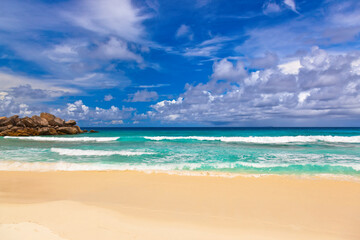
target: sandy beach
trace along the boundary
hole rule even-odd
[[[127,171],[99,172],[11,172],[1,171],[0,176],[0,236],[1,240],[26,239],[78,240],[105,239],[328,239],[360,239],[360,183],[352,181],[343,181],[321,178],[309,179],[281,176],[250,177],[240,176],[232,178],[201,176],[184,176],[161,173],[146,173]]]

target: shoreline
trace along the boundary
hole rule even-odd
[[[40,239],[100,239],[135,239],[236,239],[240,237],[247,239],[360,239],[358,224],[360,220],[360,183],[351,181],[342,181],[320,178],[316,180],[273,175],[259,178],[239,176],[231,178],[200,176],[171,175],[164,173],[145,173],[134,171],[53,171],[49,172],[21,171],[0,171],[0,217],[0,237],[14,234],[11,229],[18,229],[17,233],[35,234],[36,230],[49,237]],[[57,237],[50,238],[50,233]]]
[[[80,165],[83,163],[54,162],[24,162],[8,160],[0,161],[0,173],[3,172],[111,172],[131,172],[149,174],[162,174],[182,176],[188,176],[232,178],[240,177],[253,178],[264,178],[274,176],[287,178],[316,180],[327,179],[341,181],[360,182],[360,174],[343,174],[321,173],[263,173],[249,172],[221,171],[191,170],[180,170],[134,169],[122,169],[110,168],[98,169],[94,168],[84,169],[79,168],[77,169],[66,169],[63,167],[57,165],[66,164],[71,164]],[[6,163],[6,167],[2,165]]]

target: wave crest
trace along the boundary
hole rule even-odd
[[[167,140],[187,140],[210,141],[235,142],[251,143],[264,144],[276,144],[299,143],[309,143],[318,142],[341,143],[360,143],[360,136],[348,136],[350,137],[344,136],[289,136],[267,137],[269,136],[263,137],[252,137],[254,136],[246,137],[216,137],[194,136],[175,136],[177,137],[169,136],[161,136],[149,137],[145,137],[145,139],[156,141]]]
[[[136,156],[143,155],[152,154],[154,153],[146,152],[142,152],[122,151],[113,151],[93,150],[89,150],[75,149],[55,148],[51,148],[51,152],[54,152],[60,154],[58,155],[75,156],[110,156],[114,155],[129,156]]]

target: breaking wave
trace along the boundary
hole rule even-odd
[[[143,163],[132,164],[128,163],[109,164],[99,163],[76,163],[60,161],[58,162],[34,162],[12,161],[0,161],[0,171],[102,171],[106,170],[113,171],[115,170],[120,171],[132,170],[137,171],[186,171],[195,171],[194,173],[203,171],[208,172],[206,171],[220,170],[214,172],[228,174],[239,174],[242,172],[224,172],[220,169],[237,167],[266,168],[280,167],[285,168],[292,166],[300,166],[306,164],[299,164],[293,165],[289,164],[259,163],[249,163],[241,162],[229,164],[212,164],[188,163],[166,164],[156,164],[150,165]],[[360,171],[360,164],[331,164],[322,166],[337,167],[342,167],[351,168],[356,171]],[[265,172],[264,172],[261,174],[270,174]]]
[[[51,152],[54,152],[60,154],[58,155],[75,156],[110,156],[114,155],[129,156],[136,156],[143,155],[152,154],[154,153],[149,152],[145,152],[125,151],[113,151],[93,150],[89,150],[75,149],[55,148],[51,148]]]
[[[156,141],[169,140],[188,140],[211,141],[234,142],[252,143],[263,144],[276,144],[299,143],[311,143],[318,142],[339,143],[360,143],[360,136],[293,136],[261,137],[255,136],[257,137],[217,137],[195,136],[160,136],[150,137],[146,136],[145,139]]]

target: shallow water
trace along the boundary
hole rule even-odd
[[[106,170],[110,169],[129,170],[172,170],[229,172],[263,174],[327,174],[360,175],[360,128],[96,128],[100,133],[89,133],[73,136],[27,137],[0,137],[0,170],[12,169],[16,166],[34,169],[38,168],[44,170]]]

